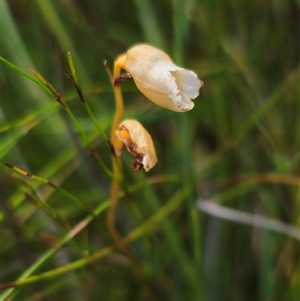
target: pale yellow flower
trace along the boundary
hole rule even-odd
[[[120,56],[117,60],[119,67],[127,71],[132,77],[139,90],[148,98],[157,105],[170,110],[178,112],[183,112],[191,110],[194,106],[194,103],[190,100],[195,98],[199,95],[200,89],[203,85],[203,82],[198,79],[197,75],[193,72],[176,66],[167,54],[160,50],[148,45],[140,44],[129,49],[126,54]]]
[[[151,136],[147,131],[141,124],[141,123],[135,120],[131,120],[123,120],[120,124],[116,134],[119,140],[120,140],[125,144],[128,151],[134,156],[134,160],[132,162],[134,166],[132,171],[137,171],[143,166],[146,172],[153,168],[157,162],[157,158],[156,153]]]

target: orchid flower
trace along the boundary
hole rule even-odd
[[[190,100],[196,98],[199,94],[200,89],[203,85],[202,81],[198,79],[197,75],[192,71],[187,70],[177,66],[173,63],[169,56],[162,51],[146,44],[140,44],[129,49],[126,54],[124,54],[118,57],[116,62],[120,68],[124,69],[130,74],[139,90],[148,98],[157,105],[170,110],[178,112],[183,112],[191,110],[194,106],[194,103]]]
[[[143,166],[146,172],[153,168],[157,162],[157,158],[156,153],[151,136],[143,126],[137,121],[128,119],[121,122],[118,129],[116,133],[118,139],[124,143],[128,151],[134,156],[134,160],[132,162],[134,166],[132,171],[137,171]]]

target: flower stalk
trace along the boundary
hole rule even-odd
[[[110,234],[114,240],[117,245],[121,238],[121,236],[118,231],[116,227],[116,223],[115,218],[117,208],[119,200],[120,186],[119,184],[122,180],[121,165],[121,161],[119,157],[121,154],[123,143],[116,137],[115,133],[122,118],[124,110],[123,98],[120,84],[117,81],[121,74],[121,70],[123,65],[122,56],[119,56],[114,63],[114,71],[112,81],[116,106],[115,110],[115,114],[111,130],[110,141],[113,149],[114,155],[112,159],[112,167],[113,171],[114,179],[112,183],[111,190],[110,205],[107,214],[107,227]],[[129,253],[128,252],[125,247],[124,249],[125,253]]]

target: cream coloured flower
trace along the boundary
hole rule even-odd
[[[157,105],[170,110],[178,112],[183,112],[191,110],[194,106],[194,103],[190,100],[196,98],[199,94],[199,89],[203,86],[203,82],[198,79],[197,75],[193,72],[176,66],[172,61],[169,56],[162,51],[146,44],[140,44],[129,49],[126,54],[119,57],[117,61],[120,67],[130,73],[138,88],[144,95]]]
[[[135,120],[128,120],[123,120],[120,124],[116,134],[119,140],[120,140],[125,144],[128,151],[134,156],[134,160],[132,162],[134,166],[132,171],[137,171],[143,166],[146,172],[153,168],[157,162],[157,158],[156,153],[151,136],[141,124],[141,123]]]

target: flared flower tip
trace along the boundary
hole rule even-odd
[[[170,110],[178,112],[183,112],[191,110],[194,106],[194,103],[190,100],[197,97],[203,84],[194,72],[178,67],[173,63],[169,56],[160,50],[148,45],[140,44],[128,50],[124,63],[124,69],[130,73],[138,88],[144,95],[157,105]]]
[[[120,124],[116,134],[119,140],[120,140],[125,144],[128,151],[134,156],[134,160],[132,162],[134,166],[132,171],[137,171],[143,166],[146,172],[152,169],[157,163],[157,158],[156,153],[151,136],[143,126],[138,121],[134,120],[123,120]]]

